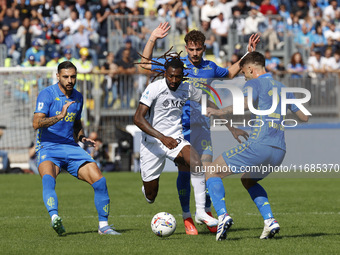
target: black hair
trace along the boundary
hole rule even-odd
[[[171,59],[167,62],[165,64],[164,66],[166,71],[169,67],[171,67],[175,69],[179,68],[183,70],[184,68],[184,63],[178,58],[174,58],[172,59]]]
[[[77,70],[76,66],[71,62],[69,61],[65,61],[61,63],[58,66],[58,72],[59,74],[61,70],[64,69],[73,69],[71,68],[75,69],[76,72]]]
[[[241,68],[247,64],[252,64],[259,65],[263,67],[265,67],[265,59],[264,55],[258,52],[254,51],[249,53],[241,60],[239,64],[240,68]]]

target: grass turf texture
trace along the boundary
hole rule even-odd
[[[97,215],[93,201],[93,190],[91,186],[75,179],[66,173],[58,176],[56,189],[59,201],[59,213],[63,220],[67,235],[60,238],[50,226],[50,220],[42,200],[42,187],[40,177],[31,175],[0,175],[0,254],[220,254],[224,253],[233,254],[338,254],[340,245],[339,219],[340,215],[340,190],[339,179],[266,179],[261,182],[268,192],[273,212],[281,227],[281,233],[271,240],[259,240],[263,227],[263,221],[256,207],[241,184],[239,178],[224,179],[227,207],[235,222],[228,235],[228,240],[216,243],[214,234],[210,234],[205,226],[198,226],[199,236],[186,236],[176,189],[176,173],[163,173],[161,176],[159,194],[154,204],[150,205],[145,201],[141,191],[141,181],[138,173],[105,173],[111,200],[111,214],[109,220],[122,235],[118,236],[100,236],[97,232]],[[176,217],[177,229],[171,237],[162,239],[153,234],[150,227],[151,216],[162,211],[168,211]],[[194,214],[194,200],[192,196],[191,209]]]

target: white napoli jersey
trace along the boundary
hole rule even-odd
[[[141,103],[151,108],[145,117],[152,127],[164,135],[175,138],[183,136],[182,133],[182,124],[181,122],[182,108],[187,100],[192,100],[198,102],[201,100],[202,91],[187,83],[182,83],[175,92],[168,88],[165,78],[163,78],[148,85],[141,97],[140,102]],[[142,138],[149,142],[157,141],[157,139],[148,135],[143,132]]]

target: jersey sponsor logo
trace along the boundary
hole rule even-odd
[[[209,66],[211,65],[207,65],[207,66],[202,69],[205,70],[211,70],[213,69]]]
[[[43,102],[39,102],[38,105],[38,111],[41,111],[44,105],[44,103]]]
[[[175,100],[171,99],[173,100],[166,100],[163,102],[163,106],[166,108],[180,108],[184,106],[186,101],[179,100]]]

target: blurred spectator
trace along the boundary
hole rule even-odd
[[[339,10],[338,5],[338,4],[337,0],[329,0],[329,6],[326,7],[323,11],[323,16],[324,20],[329,21],[331,21],[335,19],[335,14],[336,10]]]
[[[265,57],[265,67],[267,71],[272,73],[275,74],[277,73],[278,67],[280,63],[280,59],[271,55],[271,50],[266,50],[264,55]]]
[[[88,74],[93,71],[93,66],[92,62],[88,58],[90,54],[88,49],[84,47],[80,49],[79,53],[80,57],[76,63],[77,71],[77,86],[81,93],[85,93],[86,96],[87,94],[87,98],[91,98],[92,92],[92,83],[91,74]],[[86,80],[86,88],[84,87],[85,82]],[[86,92],[83,90],[86,89],[86,91]]]
[[[76,58],[72,57],[72,50],[70,49],[65,49],[64,52],[64,57],[60,58],[58,62],[59,62],[59,64],[65,61],[69,61],[73,63],[73,64],[77,66],[78,62],[78,60]]]
[[[318,1],[319,0],[310,0],[309,3],[309,11],[308,15],[313,21],[314,24],[317,21],[318,17],[322,17],[322,14],[323,12]]]
[[[56,7],[56,12],[60,18],[61,20],[62,21],[63,21],[70,17],[71,10],[66,4],[66,0],[60,0],[58,5]]]
[[[313,51],[315,52],[311,52],[311,54],[308,60],[308,73],[311,78],[315,78],[320,77],[321,79],[326,72],[325,65],[325,61],[326,59],[322,56],[320,51]]]
[[[1,24],[6,14],[7,6],[6,0],[0,0],[0,22]]]
[[[201,25],[201,29],[200,31],[204,34],[206,38],[205,45],[207,50],[213,49],[212,50],[214,55],[217,63],[220,64],[222,63],[222,59],[219,57],[219,53],[220,49],[219,44],[217,41],[215,36],[211,28],[210,27],[210,22],[206,21],[202,21]]]
[[[325,48],[324,58],[324,62],[325,70],[328,72],[332,70],[333,70],[334,66],[331,66],[335,63],[333,55],[333,52],[332,48],[327,48],[326,50]],[[336,67],[336,64],[335,65]]]
[[[8,25],[4,25],[2,28],[3,36],[3,41],[7,48],[7,56],[13,59],[14,61],[14,65],[18,64],[21,62],[20,59],[20,53],[17,49],[15,39],[15,35],[9,33],[9,29]]]
[[[212,19],[211,24],[211,28],[213,32],[216,39],[220,46],[227,44],[227,39],[229,27],[229,21],[225,19],[224,20],[223,12],[220,12],[216,18]]]
[[[53,0],[46,0],[44,4],[39,6],[39,9],[37,10],[39,19],[40,19],[41,23],[45,26],[51,22],[52,20],[53,14],[57,13],[56,12],[55,6],[53,4]]]
[[[78,16],[78,12],[75,10],[71,10],[70,17],[66,19],[63,23],[64,28],[67,27],[71,28],[70,29],[70,33],[73,34],[76,32],[81,24],[81,22]]]
[[[205,2],[204,0],[191,0],[190,7],[189,9],[191,13],[190,16],[192,18],[192,22],[194,22],[195,26],[198,28],[200,28],[201,20],[201,9],[203,6]],[[153,31],[152,29],[149,30]],[[193,28],[193,25],[192,26]]]
[[[307,69],[306,65],[304,63],[302,56],[299,52],[297,52],[292,55],[290,62],[287,67],[287,73],[289,73],[291,78],[302,78]]]
[[[324,35],[326,39],[331,38],[337,43],[339,43],[340,41],[340,31],[336,30],[336,26],[334,22],[333,21],[328,23],[328,27],[329,29],[325,31],[324,30]]]
[[[236,12],[234,11],[239,11],[241,15],[248,15],[248,11],[249,12],[251,8],[247,5],[247,1],[245,0],[238,0],[237,6],[236,4],[233,8],[232,6],[232,13]]]
[[[126,38],[125,41],[125,45],[117,51],[117,52],[115,56],[115,61],[116,63],[122,60],[124,52],[126,49],[129,50],[129,59],[133,62],[140,58],[138,54],[138,53],[135,48],[133,48],[131,39],[130,38]]]
[[[277,10],[275,6],[272,3],[271,5],[271,0],[263,0],[260,6],[260,7],[259,11],[264,15],[275,15],[277,14]]]
[[[232,13],[233,16],[229,19],[229,22],[231,29],[236,29],[237,31],[237,35],[239,36],[243,36],[243,32],[245,24],[245,20],[241,15],[241,13],[239,9],[234,9]]]
[[[233,7],[237,4],[238,0],[220,0],[218,4],[217,3],[217,7],[221,13],[222,11],[224,19],[229,20],[231,17],[232,19],[232,7]]]
[[[25,18],[30,18],[31,16],[31,7],[27,1],[19,1],[21,2],[16,5],[16,12],[17,10],[19,14],[19,18],[22,23]]]
[[[311,36],[312,38],[312,33],[309,31],[307,26],[305,25],[307,24],[303,24],[301,27],[301,31],[299,31],[299,32],[295,38],[294,42],[295,41],[298,45],[297,46],[302,48],[309,49],[312,45],[312,41]]]
[[[280,4],[279,9],[279,15],[285,19],[287,22],[290,18],[290,14],[287,10],[286,5],[282,4]]]
[[[118,67],[119,79],[119,84],[120,90],[119,94],[121,95],[122,108],[129,108],[130,106],[130,99],[131,99],[134,82],[134,78],[133,74],[135,74],[137,70],[137,69],[134,65],[134,63],[130,56],[131,56],[130,49],[124,49],[122,55],[122,59],[120,60],[116,60],[116,63]]]
[[[176,18],[175,19],[176,28],[179,33],[182,34],[186,33],[188,28],[188,22],[187,18],[190,14],[190,12],[186,3],[185,1],[179,0],[175,5],[172,11],[172,17]]]
[[[291,12],[295,15],[301,20],[308,16],[309,9],[307,4],[307,0],[297,0],[295,4],[292,8],[292,10]]]
[[[59,64],[60,54],[57,52],[53,52],[51,58],[52,58],[46,65],[46,67],[57,67]]]
[[[244,34],[244,40],[247,42],[252,33],[253,34],[259,32],[259,25],[260,23],[265,21],[265,18],[262,13],[261,13],[254,7],[252,7],[250,13],[249,11],[249,16],[245,19]]]
[[[98,11],[96,13],[96,19],[99,24],[99,32],[101,48],[104,52],[105,51],[107,47],[108,37],[108,17],[111,13],[110,5],[108,4],[108,0],[100,0],[100,7]]]
[[[89,38],[92,46],[97,46],[99,42],[99,35],[97,32],[99,25],[95,18],[92,15],[91,11],[87,11],[86,10],[84,19],[81,20],[82,24],[89,33]]]
[[[206,21],[210,21],[216,17],[217,17],[220,12],[220,11],[216,5],[214,0],[207,0],[206,4],[202,7],[201,12],[201,20]]]
[[[25,56],[25,60],[27,60],[29,56],[34,55],[36,64],[41,66],[45,65],[46,61],[44,50],[41,49],[41,42],[40,44],[39,40],[34,40],[32,43],[32,47],[27,50]]]
[[[22,56],[25,56],[25,54],[27,50],[31,45],[31,38],[30,23],[30,19],[27,17],[23,19],[22,24],[18,29],[16,36],[18,41]]]
[[[265,18],[265,22],[263,23],[264,29],[263,33],[262,31],[262,36],[264,40],[266,40],[268,47],[269,50],[273,51],[277,46],[280,42],[277,32],[277,27],[278,23],[276,19],[270,16],[266,16]]]
[[[57,14],[53,14],[51,22],[48,24],[47,25],[47,30],[46,39],[48,40],[52,40],[57,44],[61,43],[60,42],[60,40],[59,36],[63,29],[63,26],[60,18]]]
[[[126,6],[126,1],[124,0],[122,0],[118,2],[117,7],[112,10],[112,13],[117,17],[115,20],[115,25],[116,29],[121,31],[124,35],[125,34],[127,33],[127,29],[129,25],[128,19],[126,16],[133,14],[132,10]]]
[[[20,24],[20,22],[19,18],[14,16],[14,12],[12,8],[7,8],[6,10],[6,14],[3,19],[2,24],[2,26],[7,26],[9,27],[8,34],[16,34],[18,28]]]
[[[69,49],[72,51],[73,55],[76,55],[75,49],[75,45],[73,40],[73,36],[69,27],[64,27],[63,31],[61,31],[58,35],[58,36],[60,39],[60,46],[63,51],[67,50],[65,49]]]
[[[160,8],[158,10],[158,14],[159,18],[161,21],[162,22],[170,22],[171,18],[171,8],[170,4],[166,3],[164,4],[162,4]]]
[[[105,79],[102,84],[102,88],[105,93],[104,94],[104,107],[107,108],[111,108],[114,104],[118,98],[118,82],[116,76],[118,73],[118,67],[114,62],[114,54],[111,52],[109,52],[106,58],[106,59],[105,63],[101,66],[100,73],[105,75]]]
[[[78,29],[78,33],[77,31],[73,36],[73,42],[76,48],[76,52],[75,56],[78,57],[78,51],[83,48],[87,48],[88,51],[91,56],[94,66],[99,66],[98,62],[98,58],[97,53],[95,50],[90,48],[90,38],[89,40],[90,33],[86,30],[85,29],[83,25],[81,24]]]
[[[30,30],[32,35],[32,39],[36,39],[41,38],[41,39],[45,38],[43,28],[40,23],[39,19],[37,17],[33,17],[31,20],[30,25]]]
[[[144,19],[140,17],[140,14],[138,9],[134,9],[133,11],[133,15],[132,16],[128,18],[129,25],[127,28],[127,34],[126,32],[127,37],[129,37],[132,42],[132,46],[137,49],[140,49],[141,47],[141,43],[143,39],[142,29],[144,25]]]
[[[86,10],[87,11],[89,11],[89,9],[86,3],[86,0],[76,0],[75,9],[77,10],[79,17],[79,19],[84,19],[85,17]]]
[[[328,72],[333,72],[340,73],[340,50],[338,49],[334,54],[334,56],[329,58],[327,62],[327,67],[326,67]]]
[[[144,25],[142,28],[142,32],[144,40],[144,42],[147,42],[153,30],[157,28],[158,25],[162,22],[160,18],[157,16],[156,15],[156,10],[152,9],[149,12],[149,13],[148,17],[145,17],[144,21]],[[164,44],[164,40],[157,40],[156,43],[156,48],[162,48],[162,44]],[[144,48],[143,44],[141,48]]]
[[[95,139],[95,146],[91,147],[87,147],[86,151],[87,151],[96,162],[97,165],[102,172],[103,170],[103,166],[104,168],[105,164],[109,159],[108,150],[107,145],[104,145],[102,141],[102,139],[98,138]]]
[[[315,31],[316,32],[311,35],[311,41],[312,45],[311,46],[311,50],[317,50],[323,52],[323,49],[324,47],[327,43],[327,41],[324,35],[323,34],[322,26],[320,25],[316,27]]]
[[[32,67],[39,66],[36,63],[35,56],[33,55],[29,55],[27,59],[28,60],[26,60],[20,65],[23,67]]]
[[[8,171],[10,167],[10,163],[8,157],[8,153],[6,151],[0,150],[0,157],[2,157],[2,170],[4,171]],[[3,129],[0,128],[0,140],[3,135]]]

